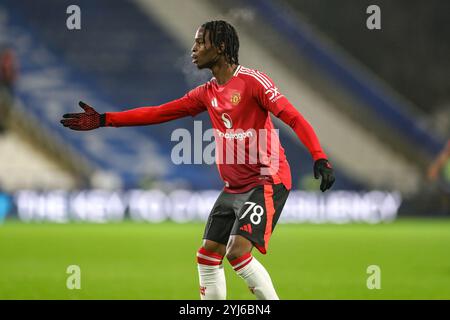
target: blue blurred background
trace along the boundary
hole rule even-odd
[[[177,143],[170,138],[176,128],[186,128],[194,135],[194,121],[202,121],[203,131],[211,127],[207,113],[149,127],[107,128],[89,132],[76,132],[65,129],[59,123],[62,113],[77,112],[78,100],[83,100],[101,112],[122,110],[141,106],[156,105],[181,97],[184,93],[209,79],[210,73],[197,71],[190,61],[190,50],[197,27],[208,20],[225,19],[236,27],[241,41],[240,64],[266,72],[316,130],[322,145],[334,166],[337,180],[332,192],[327,195],[317,194],[318,182],[312,176],[312,159],[290,128],[274,118],[291,167],[296,201],[313,197],[301,205],[291,203],[293,215],[310,206],[317,206],[316,215],[324,202],[328,216],[347,216],[342,221],[352,220],[355,212],[371,207],[378,220],[395,215],[449,215],[449,160],[434,179],[426,177],[430,166],[444,149],[450,134],[450,45],[449,2],[436,0],[427,2],[346,0],[342,1],[307,0],[213,1],[139,0],[57,1],[4,0],[0,5],[0,39],[2,82],[0,97],[0,219],[8,213],[29,219],[66,220],[50,216],[47,212],[79,212],[75,198],[90,190],[103,190],[96,201],[115,204],[133,217],[133,207],[139,207],[140,212],[179,211],[175,205],[195,201],[196,207],[209,209],[215,196],[202,198],[206,190],[219,191],[223,186],[215,165],[199,164],[174,165],[170,154]],[[367,26],[367,7],[374,4],[380,8],[381,29],[370,30]],[[66,9],[75,4],[80,11],[80,29],[71,30],[66,26],[73,13]],[[137,202],[130,202],[137,189],[140,193]]]

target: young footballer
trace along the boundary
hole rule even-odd
[[[60,123],[74,130],[90,130],[102,127],[114,127],[148,125],[165,122],[207,111],[210,117],[216,142],[216,161],[219,173],[224,182],[224,188],[212,209],[205,227],[202,245],[197,253],[197,259],[201,299],[226,299],[226,286],[223,261],[225,257],[239,276],[244,280],[257,299],[279,299],[267,270],[251,253],[254,247],[263,254],[267,252],[269,240],[278,220],[291,188],[291,177],[290,168],[270,117],[269,112],[290,126],[309,151],[314,161],[313,171],[316,179],[321,178],[320,188],[323,192],[331,187],[335,180],[332,168],[311,126],[280,91],[265,73],[240,65],[238,60],[239,40],[235,28],[225,21],[210,21],[200,26],[196,32],[192,52],[192,62],[200,69],[209,68],[214,76],[211,80],[190,91],[181,98],[158,106],[149,106],[118,112],[99,113],[93,108],[82,102],[83,113],[65,114]]]

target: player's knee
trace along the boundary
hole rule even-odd
[[[205,240],[202,245],[197,252],[197,262],[200,264],[214,265],[218,265],[222,263],[223,258],[225,254],[225,245],[209,240]]]
[[[199,265],[218,266],[222,264],[223,259],[224,255],[217,252],[208,250],[203,246],[202,245],[197,252],[197,262]]]
[[[237,259],[250,252],[252,250],[249,250],[246,248],[241,247],[237,246],[232,246],[228,248],[227,247],[226,256],[227,260],[231,262]]]
[[[253,246],[251,242],[247,239],[241,236],[231,236],[226,249],[226,256],[227,258],[230,262],[239,258],[250,252],[251,252]]]
[[[218,254],[223,257],[225,254],[226,250],[226,246],[217,242],[209,240],[204,240],[202,244],[202,248],[203,248],[207,251],[212,252]]]
[[[230,250],[226,252],[226,256],[227,260],[231,262],[232,261],[240,257],[241,256],[238,251],[234,251]]]

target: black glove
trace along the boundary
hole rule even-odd
[[[105,125],[105,114],[99,114],[95,109],[81,101],[80,100],[79,105],[85,112],[81,113],[74,113],[64,114],[63,118],[60,122],[66,127],[68,127],[73,130],[83,131],[95,129]]]
[[[326,190],[331,188],[335,181],[334,173],[330,163],[325,159],[319,159],[315,161],[314,166],[314,178],[319,179],[321,175],[322,179],[320,189],[323,192],[327,191]]]

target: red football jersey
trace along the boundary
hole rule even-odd
[[[225,84],[219,85],[215,78],[187,93],[184,97],[156,107],[144,107],[126,111],[106,114],[106,125],[111,126],[140,125],[159,123],[189,115],[194,116],[203,111],[208,111],[214,130],[216,145],[216,162],[221,177],[225,184],[224,191],[232,193],[240,193],[248,191],[258,185],[265,184],[283,183],[287,189],[291,189],[291,175],[288,162],[269,114],[270,112],[292,127],[302,142],[309,150],[314,160],[326,157],[311,126],[280,92],[268,76],[256,70],[250,69],[239,65],[235,71],[232,78]]]

